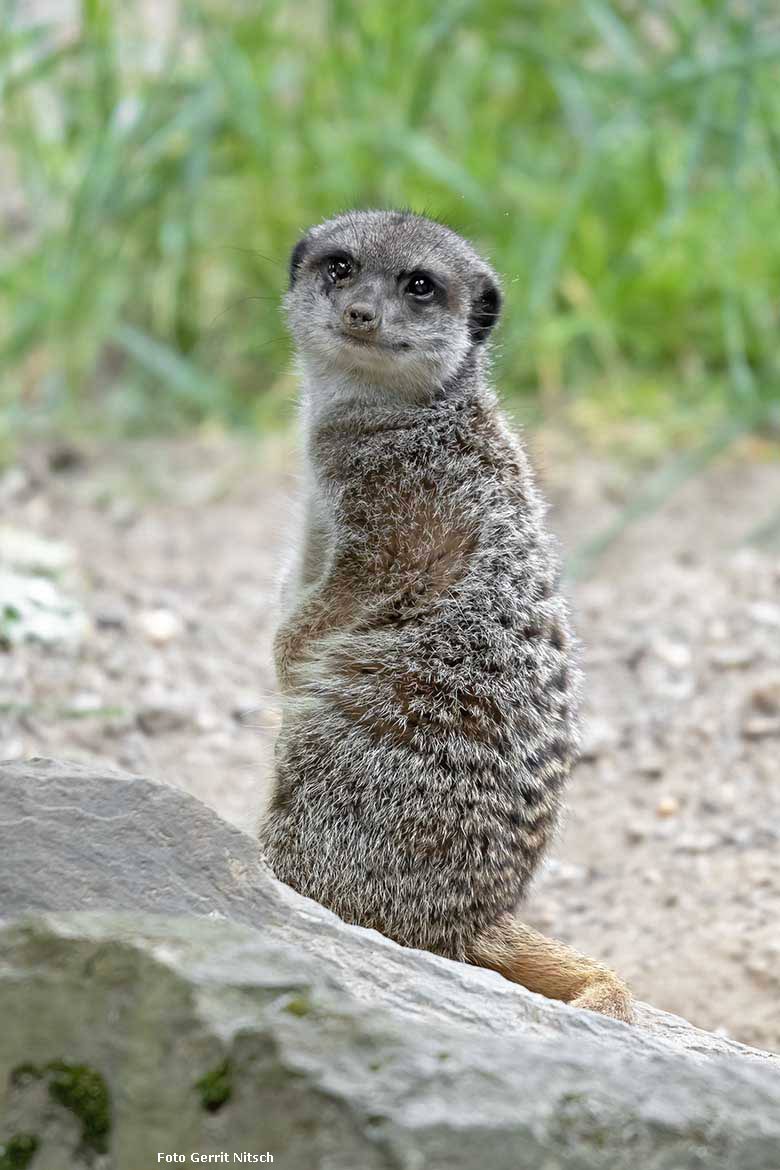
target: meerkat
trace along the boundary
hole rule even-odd
[[[630,1021],[632,997],[610,969],[520,922],[515,910],[551,838],[576,752],[579,675],[565,601],[558,590],[557,549],[545,526],[543,503],[523,448],[506,421],[488,377],[487,344],[503,302],[497,275],[465,239],[440,223],[407,212],[363,211],[338,216],[311,229],[293,249],[286,306],[301,377],[304,524],[299,550],[286,580],[274,653],[283,706],[271,803],[259,835],[277,877],[354,924],[375,929],[402,944],[494,970],[538,993]]]

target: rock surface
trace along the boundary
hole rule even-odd
[[[697,1030],[674,1018],[641,1006],[639,1027],[632,1028],[544,1000],[485,972],[396,946],[376,933],[351,927],[273,879],[252,840],[188,795],[149,781],[45,761],[0,766],[0,1165],[56,1170],[81,1166],[138,1170],[157,1165],[157,1153],[273,1153],[275,1165],[300,1170],[473,1167],[540,1170],[688,1170],[777,1170],[780,1141],[780,1059]]]

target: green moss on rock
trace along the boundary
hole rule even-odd
[[[26,1170],[39,1147],[39,1139],[34,1135],[20,1133],[12,1137],[5,1143],[0,1145],[0,1170]]]
[[[85,1065],[69,1065],[61,1061],[48,1063],[46,1070],[50,1077],[48,1087],[51,1098],[70,1110],[80,1121],[82,1128],[81,1141],[83,1147],[91,1149],[98,1153],[107,1153],[111,1122],[109,1093],[105,1080],[100,1073]]]
[[[285,1004],[283,1009],[288,1013],[298,1017],[302,1018],[310,1014],[312,1007],[311,1000],[307,994],[302,994],[291,997]]]
[[[11,1072],[10,1083],[16,1087],[22,1087],[32,1081],[46,1078],[50,1098],[73,1113],[81,1124],[81,1147],[99,1154],[107,1152],[111,1123],[110,1097],[105,1080],[100,1073],[86,1065],[69,1064],[63,1061],[53,1061],[41,1066],[26,1063],[18,1066]],[[0,1170],[6,1170],[6,1165],[0,1161]],[[28,1165],[22,1161],[21,1166]]]
[[[216,1112],[224,1106],[231,1098],[233,1086],[233,1071],[231,1062],[226,1059],[196,1082],[195,1087],[198,1090],[203,1108],[210,1112]]]

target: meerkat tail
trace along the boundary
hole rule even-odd
[[[505,915],[494,924],[480,933],[470,948],[467,958],[470,963],[497,971],[506,978],[542,995],[607,1015],[626,1022],[633,1022],[632,999],[627,988],[609,968],[557,940],[548,937],[509,915]]]

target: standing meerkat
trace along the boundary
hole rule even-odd
[[[632,1003],[626,987],[609,969],[521,923],[513,913],[551,837],[576,751],[577,671],[565,603],[557,589],[558,560],[525,452],[509,428],[486,376],[486,343],[500,313],[501,295],[496,275],[465,240],[441,224],[407,213],[370,211],[345,214],[313,228],[293,250],[286,304],[302,377],[304,526],[300,548],[283,593],[283,617],[274,646],[283,706],[273,796],[260,838],[277,877],[354,923],[376,929],[400,943],[495,970],[534,991],[628,1020]]]

